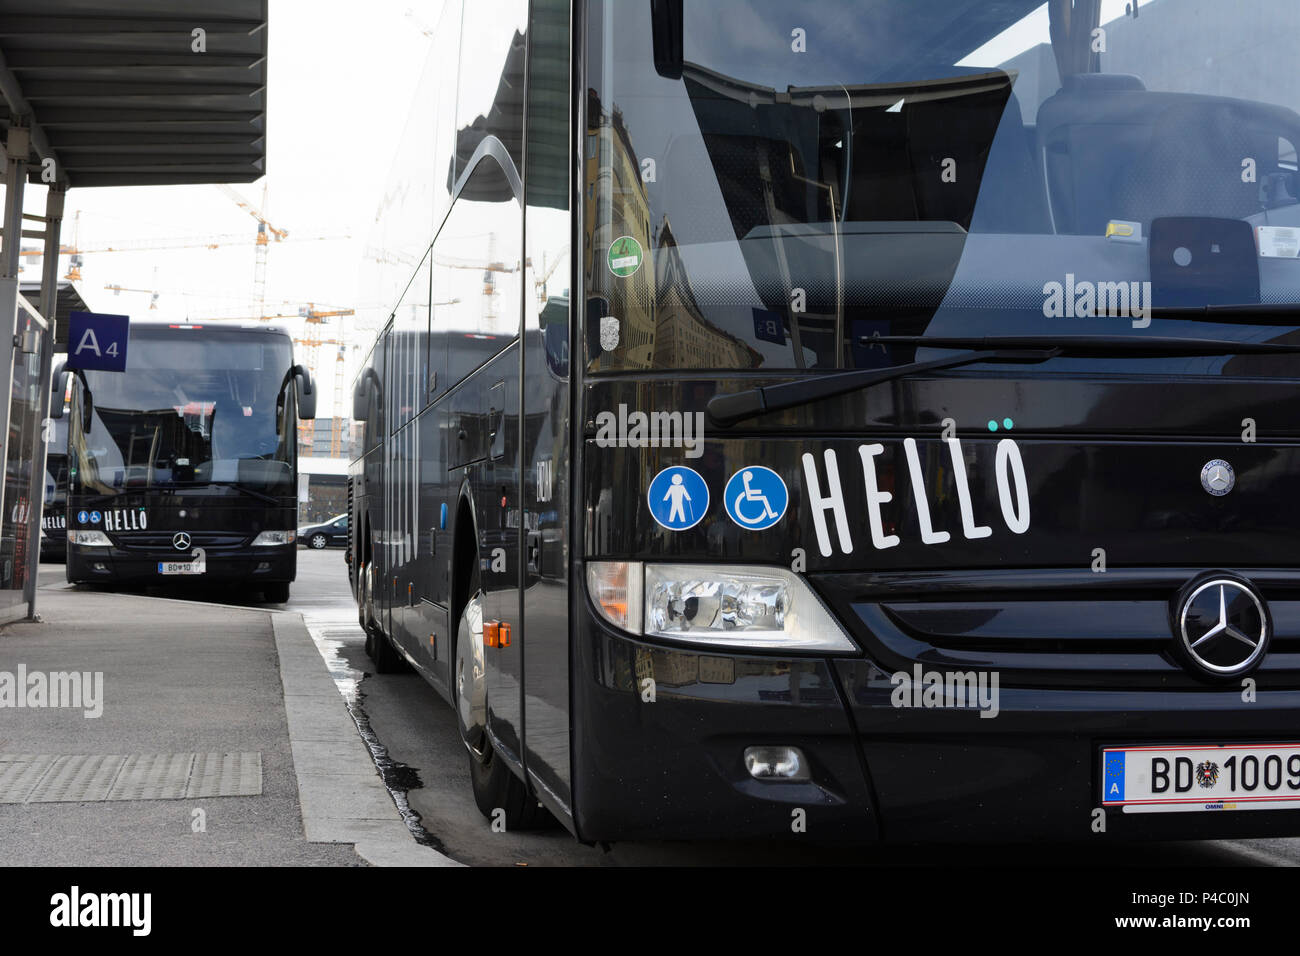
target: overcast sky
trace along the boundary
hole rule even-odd
[[[357,285],[361,258],[401,132],[411,110],[414,87],[432,43],[428,32],[438,20],[442,0],[270,0],[266,177],[259,182],[232,187],[258,207],[264,183],[267,189],[267,219],[291,238],[269,249],[266,295],[268,312],[296,314],[300,304],[363,309],[370,305]],[[81,211],[78,245],[88,248],[125,240],[244,234],[248,244],[210,249],[85,254],[80,289],[91,309],[143,318],[254,316],[253,287],[256,221],[213,185],[77,189],[68,192],[63,244],[72,245],[75,211]],[[323,326],[322,337],[369,342],[361,327],[368,319],[347,317]],[[322,347],[318,376],[323,386],[321,416],[331,414],[335,348]],[[25,203],[27,212],[44,213],[44,188],[30,186]],[[105,285],[161,290],[156,311],[151,312],[148,292],[111,292]],[[342,241],[296,241],[310,235],[349,235]],[[33,257],[21,278],[38,280],[39,266]],[[350,360],[344,381],[350,387],[354,366]],[[300,330],[296,318],[283,323]]]

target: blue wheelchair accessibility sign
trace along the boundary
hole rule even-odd
[[[710,498],[707,483],[695,470],[684,466],[671,466],[660,471],[651,482],[647,494],[647,501],[651,515],[658,524],[671,531],[682,531],[693,527],[701,521],[707,512]]]
[[[780,521],[787,509],[789,499],[788,490],[782,478],[771,469],[761,466],[746,466],[733,474],[727,484],[724,493],[724,502],[728,514],[737,525],[748,530],[763,530]]]

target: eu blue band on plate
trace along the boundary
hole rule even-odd
[[[1104,801],[1124,801],[1125,757],[1124,752],[1111,752],[1104,755],[1103,794]]]

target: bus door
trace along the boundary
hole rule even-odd
[[[488,378],[486,431],[488,456],[483,468],[484,486],[480,502],[480,539],[481,581],[484,592],[484,634],[489,726],[503,749],[521,760],[521,709],[523,688],[520,608],[521,546],[521,502],[519,476],[519,409],[518,348],[517,344],[498,357],[490,367],[494,373]]]
[[[572,803],[570,779],[570,650],[568,553],[570,476],[569,471],[570,425],[569,366],[571,261],[569,256],[571,227],[569,194],[572,184],[569,143],[569,97],[555,95],[555,90],[569,88],[570,38],[568,0],[534,0],[530,8],[526,140],[525,276],[523,317],[524,373],[522,482],[524,490],[524,671],[527,687],[524,703],[526,767],[534,787],[567,809]]]

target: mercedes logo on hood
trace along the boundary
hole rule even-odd
[[[1230,574],[1217,572],[1194,579],[1182,590],[1175,604],[1174,615],[1175,645],[1180,659],[1193,673],[1212,678],[1233,678],[1246,674],[1257,666],[1266,652],[1271,632],[1271,622],[1265,602],[1248,581]]]
[[[177,533],[173,536],[172,543],[175,549],[179,551],[187,551],[191,545],[191,538],[189,534],[183,531]]]
[[[1218,497],[1228,494],[1235,485],[1235,472],[1231,464],[1221,459],[1216,459],[1208,462],[1203,466],[1200,477],[1201,483],[1204,490],[1211,495]]]

